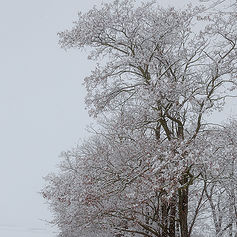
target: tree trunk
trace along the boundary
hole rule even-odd
[[[178,205],[179,213],[179,218],[181,233],[181,237],[189,237],[188,230],[188,176],[189,175],[185,174],[180,182],[180,184],[184,187],[181,187],[178,191],[179,201]]]
[[[171,201],[170,206],[169,222],[169,236],[172,237],[176,237],[175,225],[176,209],[176,197],[174,196]]]
[[[163,225],[162,232],[162,237],[168,237],[168,208],[167,201],[163,200],[162,201],[161,209],[162,215],[162,227]]]

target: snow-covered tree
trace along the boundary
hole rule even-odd
[[[69,237],[78,236],[85,228],[103,230],[102,235],[155,236],[187,237],[197,233],[196,227],[203,217],[210,220],[210,228],[214,227],[217,236],[227,233],[234,233],[236,226],[234,217],[236,211],[234,181],[234,175],[235,156],[234,135],[232,144],[227,131],[231,131],[232,125],[225,129],[216,128],[208,125],[207,116],[216,110],[221,110],[225,104],[225,100],[236,87],[237,63],[236,51],[237,29],[236,21],[237,15],[233,11],[227,14],[207,13],[205,7],[190,7],[178,11],[173,8],[163,9],[154,2],[144,3],[137,7],[133,0],[122,0],[107,4],[103,4],[101,8],[94,8],[85,14],[79,13],[78,19],[71,30],[60,33],[60,43],[63,48],[91,48],[89,58],[98,63],[93,73],[84,80],[88,92],[86,102],[90,115],[96,117],[100,127],[88,141],[72,150],[64,153],[60,174],[47,176],[48,184],[42,192],[44,196],[48,200],[55,215],[54,221],[62,231],[62,236]],[[222,165],[227,161],[231,163],[227,165]],[[234,124],[233,131],[237,132]]]

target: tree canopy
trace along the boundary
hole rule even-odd
[[[53,222],[59,226],[62,237],[72,237],[84,234],[88,236],[121,236],[177,237],[202,236],[233,236],[237,235],[236,168],[236,144],[237,122],[232,120],[224,125],[212,125],[207,117],[217,110],[222,110],[228,97],[233,96],[236,88],[237,64],[237,27],[236,23],[237,15],[235,11],[218,11],[220,1],[214,2],[208,8],[202,5],[194,7],[190,5],[185,9],[162,8],[155,1],[138,4],[131,0],[117,0],[111,3],[104,4],[99,8],[95,7],[86,13],[80,13],[72,29],[59,33],[61,47],[66,48],[90,49],[89,59],[97,62],[97,66],[84,81],[88,93],[85,100],[89,114],[95,118],[98,124],[90,139],[73,149],[63,153],[59,173],[50,175],[46,179],[48,183],[41,193],[48,201],[55,216]]]

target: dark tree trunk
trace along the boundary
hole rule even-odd
[[[188,175],[186,174],[184,174],[182,179],[179,183],[183,186],[179,189],[178,193],[179,199],[178,207],[179,211],[179,218],[181,233],[181,237],[189,237],[188,230]]]
[[[162,227],[163,225],[162,232],[162,237],[168,237],[168,208],[167,201],[163,200],[162,201],[161,209],[162,215]]]
[[[170,206],[169,222],[169,236],[172,237],[176,237],[175,225],[176,209],[176,197],[174,196],[171,201]]]

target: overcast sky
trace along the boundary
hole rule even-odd
[[[0,177],[0,236],[7,237],[56,237],[55,231],[41,219],[50,219],[50,213],[39,193],[44,184],[42,177],[55,170],[59,160],[58,156],[61,151],[69,149],[76,144],[78,140],[86,135],[85,128],[89,121],[84,104],[85,89],[81,86],[83,78],[92,70],[92,64],[87,61],[86,55],[76,50],[70,50],[66,52],[59,47],[57,33],[71,26],[72,21],[76,19],[78,10],[85,11],[102,1],[98,0],[10,0],[6,1],[0,0],[0,69],[0,150],[1,154]],[[233,101],[231,106],[226,109],[225,114],[233,114],[237,104]],[[183,0],[163,1],[161,3],[180,4],[188,1]],[[218,114],[215,119],[221,120]]]

